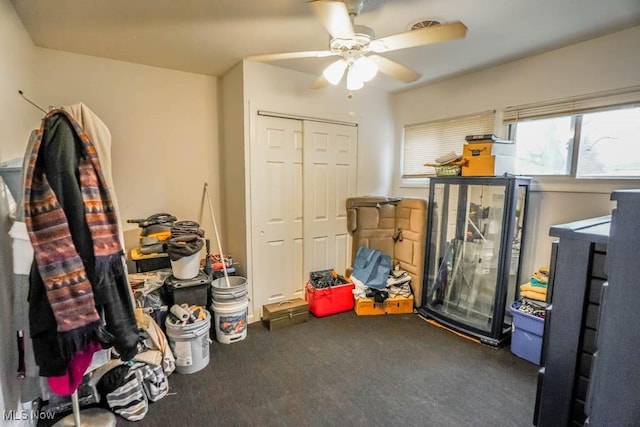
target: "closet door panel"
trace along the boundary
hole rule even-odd
[[[303,242],[302,237],[303,211],[303,194],[302,179],[304,171],[302,160],[303,139],[302,134],[302,122],[295,120],[258,116],[256,142],[251,152],[251,170],[252,250],[251,283],[254,312],[259,313],[263,305],[288,299],[294,297],[303,297],[304,276],[302,265]]]
[[[346,199],[356,195],[357,154],[357,128],[352,126],[305,121],[303,129],[305,148],[303,156],[305,169],[312,171],[304,174],[304,187],[305,201],[313,201],[304,205],[304,214],[305,268],[305,272],[327,269],[334,269],[343,275],[349,261],[351,239],[347,232],[346,221]]]
[[[297,297],[304,298],[304,287],[311,271],[333,268],[342,274],[348,265],[351,251],[351,240],[346,227],[346,198],[356,196],[357,150],[357,127],[350,126],[263,116],[257,116],[256,135],[250,154],[251,170],[251,248],[252,258],[250,287],[254,312],[260,313],[263,305]]]

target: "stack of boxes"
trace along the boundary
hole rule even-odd
[[[516,147],[513,141],[498,139],[494,134],[487,134],[485,135],[470,135],[466,137],[466,142],[463,147],[463,158],[465,161],[461,172],[462,176],[500,176],[506,173],[513,174],[515,169]]]

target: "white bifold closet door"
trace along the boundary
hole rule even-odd
[[[349,264],[351,242],[346,223],[346,198],[356,196],[357,154],[357,127],[332,123],[265,116],[258,116],[255,144],[251,151],[252,266],[251,275],[254,313],[259,313],[263,305],[297,297],[304,298],[304,287],[310,271],[333,268],[342,274]]]

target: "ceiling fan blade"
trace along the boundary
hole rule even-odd
[[[378,66],[379,72],[382,73],[406,83],[410,83],[418,80],[421,76],[420,74],[396,62],[378,55],[370,55],[369,57],[375,61]]]
[[[305,58],[319,58],[331,56],[335,54],[330,51],[302,51],[298,52],[278,53],[265,54],[251,55],[246,57],[247,60],[260,61],[269,61],[290,59]]]
[[[313,83],[311,86],[312,89],[320,89],[325,87],[328,85],[328,81],[326,80],[322,74],[313,82]]]
[[[372,41],[370,46],[371,50],[378,53],[432,44],[452,39],[461,38],[465,37],[468,28],[461,22],[457,21],[452,23],[442,24],[437,26],[427,27],[385,37]]]
[[[355,36],[353,25],[347,8],[344,2],[340,1],[336,1],[316,0],[309,3],[310,8],[326,30],[330,33],[333,38],[340,39],[353,39]]]

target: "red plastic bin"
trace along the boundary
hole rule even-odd
[[[306,284],[306,299],[308,303],[310,312],[317,317],[322,317],[333,314],[349,311],[354,309],[355,301],[352,291],[356,286],[352,283],[326,288],[316,289],[309,283]]]

